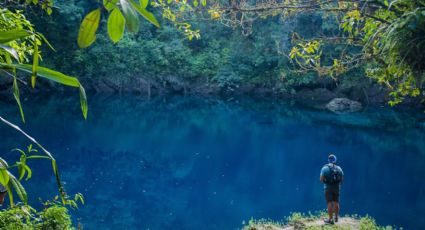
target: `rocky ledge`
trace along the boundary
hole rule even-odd
[[[332,230],[348,229],[351,230],[361,230],[365,229],[370,230],[374,230],[393,229],[391,226],[383,227],[377,225],[374,219],[368,216],[364,217],[357,217],[359,216],[350,217],[348,216],[340,218],[338,222],[333,224],[325,224],[323,219],[327,215],[323,213],[315,216],[310,215],[306,216],[295,212],[292,216],[288,217],[286,222],[276,222],[268,220],[252,220],[246,225],[241,230],[317,230],[321,229]]]

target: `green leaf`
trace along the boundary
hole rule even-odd
[[[26,156],[26,154],[23,150],[16,148],[11,150],[11,151],[15,151],[20,153],[21,155]]]
[[[159,22],[157,20],[154,15],[142,7],[132,0],[128,0],[135,10],[147,20],[154,25],[159,28],[160,26]]]
[[[84,88],[80,85],[79,89],[80,101],[82,112],[85,119],[87,119],[88,107],[87,98]]]
[[[25,179],[26,181],[30,179],[32,176],[32,170],[28,167],[30,166],[26,165],[24,166],[26,171],[27,171],[27,177]]]
[[[80,201],[84,206],[85,201],[84,203],[84,198],[82,194],[80,193],[76,193],[78,194],[75,194],[74,200],[76,201]]]
[[[110,11],[116,7],[118,0],[103,0],[103,4],[106,10],[107,9],[109,11]]]
[[[109,16],[107,25],[108,29],[108,34],[111,40],[116,43],[117,42],[123,37],[125,26],[125,19],[121,12],[119,8],[115,8],[110,14]]]
[[[28,200],[27,199],[27,194],[21,183],[11,174],[9,172],[10,180],[10,181],[13,187],[18,195],[19,198],[26,204]]]
[[[120,0],[121,5],[123,14],[124,14],[125,20],[126,25],[129,31],[133,33],[137,33],[139,29],[140,25],[139,19],[135,10],[132,8],[127,0]]]
[[[35,69],[37,70],[37,75],[44,78],[57,82],[61,84],[73,87],[80,87],[80,83],[77,78],[68,76],[59,72],[43,67],[39,66]],[[32,65],[26,64],[8,64],[0,63],[0,65],[6,66],[14,68],[30,73],[32,73]]]
[[[17,51],[11,47],[10,46],[2,45],[0,43],[0,48],[4,50],[10,54],[15,60],[19,61],[19,57]]]
[[[32,88],[35,88],[37,72],[37,68],[39,63],[38,46],[37,42],[34,42],[34,47],[33,60],[32,71],[31,82]]]
[[[80,100],[82,111],[84,118],[87,118],[88,107],[87,102],[87,98],[83,87],[80,83],[78,79],[74,77],[68,76],[59,72],[43,67],[39,66],[35,69],[37,70],[37,75],[44,78],[57,82],[64,85],[79,88],[80,94]],[[24,64],[10,64],[0,63],[0,66],[11,68],[15,68],[32,74],[32,65]],[[24,121],[23,113],[21,113],[23,119]],[[21,109],[20,102],[18,104]]]
[[[101,8],[92,11],[88,14],[86,16],[81,23],[77,41],[80,48],[86,48],[88,47],[95,41],[96,37],[96,32],[98,28],[101,16]]]
[[[27,159],[49,159],[50,161],[51,158],[47,156],[34,155],[32,156],[28,156]]]
[[[39,33],[36,34],[54,51],[56,51],[54,48],[46,38],[43,34]]]
[[[205,0],[201,0],[202,7],[203,5],[205,7],[207,5],[207,1]]]
[[[62,183],[60,179],[59,173],[56,162],[57,161],[53,160],[51,161],[53,170],[56,180],[59,191],[59,194],[61,198],[62,202],[62,204],[66,204],[66,199],[65,195],[66,195],[64,190],[63,187]]]
[[[19,180],[23,180],[22,179],[25,175],[26,172],[24,167],[22,163],[18,163],[18,168]]]
[[[13,94],[16,101],[18,105],[20,112],[22,121],[25,123],[25,118],[23,110],[20,99],[20,94],[18,84],[17,82],[16,71],[14,71],[13,84]]]
[[[9,177],[8,171],[4,168],[0,168],[0,184],[2,184],[5,188],[9,182],[10,178]]]
[[[3,169],[7,169],[9,167],[7,163],[4,159],[0,157],[0,169],[3,168]]]
[[[2,158],[0,156],[0,184],[1,184],[5,187],[7,187],[9,182],[9,180],[10,178],[7,170],[8,166],[7,162]]]
[[[32,33],[26,30],[20,29],[13,29],[15,30],[1,31],[0,32],[0,43],[6,43],[12,41],[30,36]]]
[[[150,0],[139,0],[140,4],[142,9],[146,9],[148,5],[149,1]]]

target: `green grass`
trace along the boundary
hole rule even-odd
[[[263,226],[270,226],[283,227],[292,226],[296,229],[315,230],[351,230],[350,226],[334,225],[329,225],[311,226],[307,227],[305,223],[314,221],[319,219],[320,220],[327,217],[327,213],[323,211],[319,212],[305,214],[301,213],[293,213],[284,220],[280,221],[275,221],[267,219],[263,219],[257,220],[251,219],[247,224],[243,223],[244,225],[242,230],[250,230],[267,229]],[[378,226],[373,218],[369,216],[363,216],[353,215],[351,216],[346,216],[358,221],[360,230],[393,230],[397,228],[389,226],[384,227]]]

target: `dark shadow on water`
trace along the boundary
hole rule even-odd
[[[319,172],[329,152],[335,151],[347,177],[342,190],[342,213],[347,214],[368,214],[376,218],[379,224],[403,226],[407,229],[418,229],[425,225],[425,127],[423,111],[405,109],[398,111],[386,108],[369,108],[361,113],[338,115],[322,110],[309,109],[290,102],[282,102],[272,99],[235,98],[231,99],[188,97],[162,97],[149,100],[130,95],[104,97],[99,95],[89,97],[89,117],[87,121],[82,120],[77,98],[73,95],[47,98],[29,98],[24,104],[28,122],[23,127],[56,155],[69,194],[81,192],[85,195],[86,205],[80,207],[74,216],[88,229],[235,229],[251,218],[270,218],[278,220],[296,211],[320,210],[325,208],[322,186],[318,180]],[[24,183],[31,197],[31,204],[40,205],[37,198],[50,199],[56,194],[55,184],[48,161],[33,163],[33,179]],[[6,159],[14,155],[8,151],[16,147],[23,147],[29,143],[4,125],[0,125],[1,152]],[[19,118],[15,104],[0,102],[2,114],[17,122]]]

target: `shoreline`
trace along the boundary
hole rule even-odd
[[[391,226],[379,226],[373,218],[369,216],[360,217],[355,215],[351,216],[347,215],[339,219],[338,223],[332,224],[326,224],[322,221],[328,215],[322,211],[321,213],[314,215],[312,214],[306,215],[299,213],[294,213],[283,221],[278,222],[270,220],[250,220],[247,224],[243,226],[242,230],[319,230],[323,229],[330,230],[346,229],[353,230],[361,230],[365,229],[370,230],[387,230],[398,229]]]

